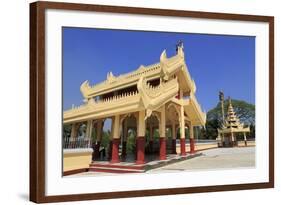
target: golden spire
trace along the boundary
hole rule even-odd
[[[235,114],[232,104],[230,96],[229,98],[228,108],[227,115],[225,125],[228,128],[232,127],[236,127],[240,125],[239,119],[237,118],[236,113]]]

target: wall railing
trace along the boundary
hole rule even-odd
[[[90,138],[80,137],[82,138],[78,137],[77,138],[65,137],[67,138],[63,138],[63,149],[74,149],[87,148],[91,148],[92,146],[92,140]]]

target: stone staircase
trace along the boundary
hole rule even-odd
[[[113,164],[109,162],[104,162],[99,161],[93,162],[89,165],[89,169],[88,171],[98,172],[115,173],[143,173],[151,169],[157,168],[170,164],[189,159],[200,156],[203,154],[201,153],[196,153],[194,154],[189,154],[186,156],[172,155],[168,156],[166,160],[152,160],[152,161],[147,159],[145,164],[139,165],[138,165],[133,162],[122,162],[115,164]]]
[[[100,163],[96,162],[90,164],[89,171],[99,172],[116,173],[144,173],[145,171],[145,166],[141,165],[129,165],[120,163],[118,164]]]

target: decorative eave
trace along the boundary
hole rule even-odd
[[[142,102],[143,105],[146,110],[146,117],[148,117],[151,115],[152,111],[156,110],[161,106],[176,96],[178,92],[179,86],[177,79],[178,78],[170,79],[169,81],[165,82],[161,82],[159,86],[155,87],[152,86],[148,84],[146,79],[143,78],[143,75],[139,80],[137,86],[138,92],[140,93]]]
[[[184,109],[187,114],[190,118],[190,122],[191,121],[193,125],[198,126],[205,126],[206,120],[206,113],[202,111],[201,107],[196,98],[194,94],[191,94],[189,98],[190,99],[183,99],[183,103]]]
[[[89,98],[101,95],[110,92],[135,85],[141,76],[143,75],[148,79],[150,80],[158,77],[161,69],[160,70],[160,65],[161,64],[158,63],[147,66],[142,65],[136,70],[129,73],[123,74],[118,76],[114,76],[110,71],[107,75],[107,79],[106,80],[94,85],[90,86],[88,81],[83,82],[80,87],[80,90],[84,98]]]
[[[218,129],[218,133],[222,134],[231,133],[237,133],[250,132],[250,128],[249,127],[235,128],[229,127],[231,128]]]
[[[178,85],[177,78],[171,79],[169,81],[160,83],[160,86],[153,87],[148,84],[146,79],[142,76],[138,82],[137,91],[107,98],[98,101],[94,101],[94,98],[82,105],[63,112],[64,123],[71,123],[77,121],[81,121],[89,119],[93,119],[102,118],[116,114],[122,114],[130,112],[134,112],[142,109],[146,109],[146,117],[149,117],[153,111],[158,109],[162,105],[174,98],[178,92]]]

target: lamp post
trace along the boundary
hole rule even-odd
[[[222,122],[224,123],[225,114],[224,113],[224,93],[221,91],[219,91],[219,99],[221,103],[222,117]]]

